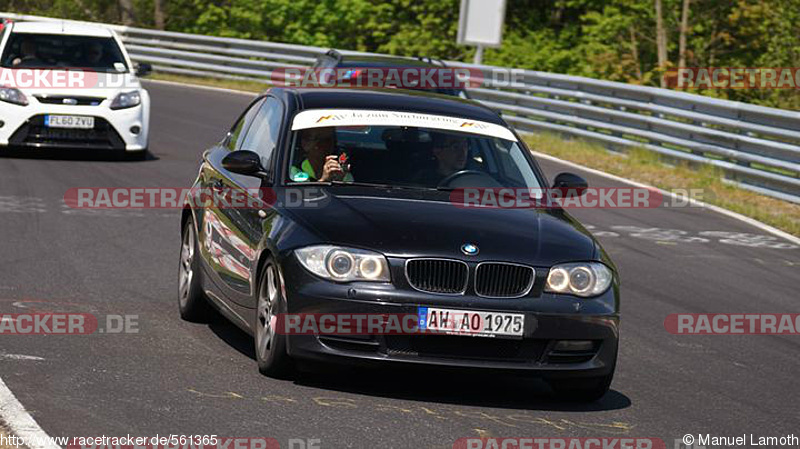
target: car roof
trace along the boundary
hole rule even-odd
[[[101,37],[112,37],[113,33],[110,29],[105,27],[72,23],[66,21],[62,22],[14,22],[12,32],[17,33],[43,34],[60,35],[88,36]]]
[[[509,127],[495,111],[476,102],[452,96],[415,90],[391,89],[365,89],[283,88],[273,88],[272,92],[287,91],[297,96],[303,109],[364,109],[415,112],[485,121]]]
[[[438,65],[429,62],[417,59],[400,57],[376,56],[345,56],[337,63],[337,67],[430,67]]]

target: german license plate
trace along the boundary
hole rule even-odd
[[[90,129],[94,128],[94,117],[63,115],[45,115],[45,126],[52,128]]]
[[[458,335],[484,337],[519,338],[523,336],[525,318],[524,314],[497,312],[457,310],[426,307],[418,307],[419,325],[421,331],[451,335]]]

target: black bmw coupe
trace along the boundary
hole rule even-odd
[[[182,318],[199,322],[218,312],[254,337],[258,367],[264,375],[287,375],[296,360],[383,365],[416,364],[524,372],[546,379],[556,392],[569,399],[596,400],[608,391],[615,369],[618,348],[619,282],[616,268],[591,234],[560,207],[466,207],[455,193],[465,189],[538,191],[550,185],[523,141],[498,114],[476,102],[416,91],[274,88],[255,99],[219,144],[205,151],[199,173],[182,214],[182,239],[179,274],[179,307]],[[292,317],[414,316],[415,331],[351,332],[336,326],[287,330]],[[553,186],[580,189],[587,184],[577,175],[560,174]]]

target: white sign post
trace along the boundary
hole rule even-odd
[[[506,5],[506,0],[461,0],[457,43],[463,45],[476,45],[477,49],[474,60],[475,64],[481,64],[484,47],[500,47],[502,40],[502,28],[504,21]]]

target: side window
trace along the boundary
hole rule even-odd
[[[229,132],[229,135],[226,139],[225,146],[228,150],[232,151],[241,149],[245,132],[252,122],[254,117],[259,110],[260,106],[264,103],[264,99],[260,99],[251,105],[247,111],[243,114]]]
[[[257,153],[261,158],[262,165],[266,168],[270,167],[271,160],[276,146],[281,127],[283,112],[283,107],[280,101],[273,97],[268,97],[260,108],[251,125],[247,131],[240,149],[253,151]]]

